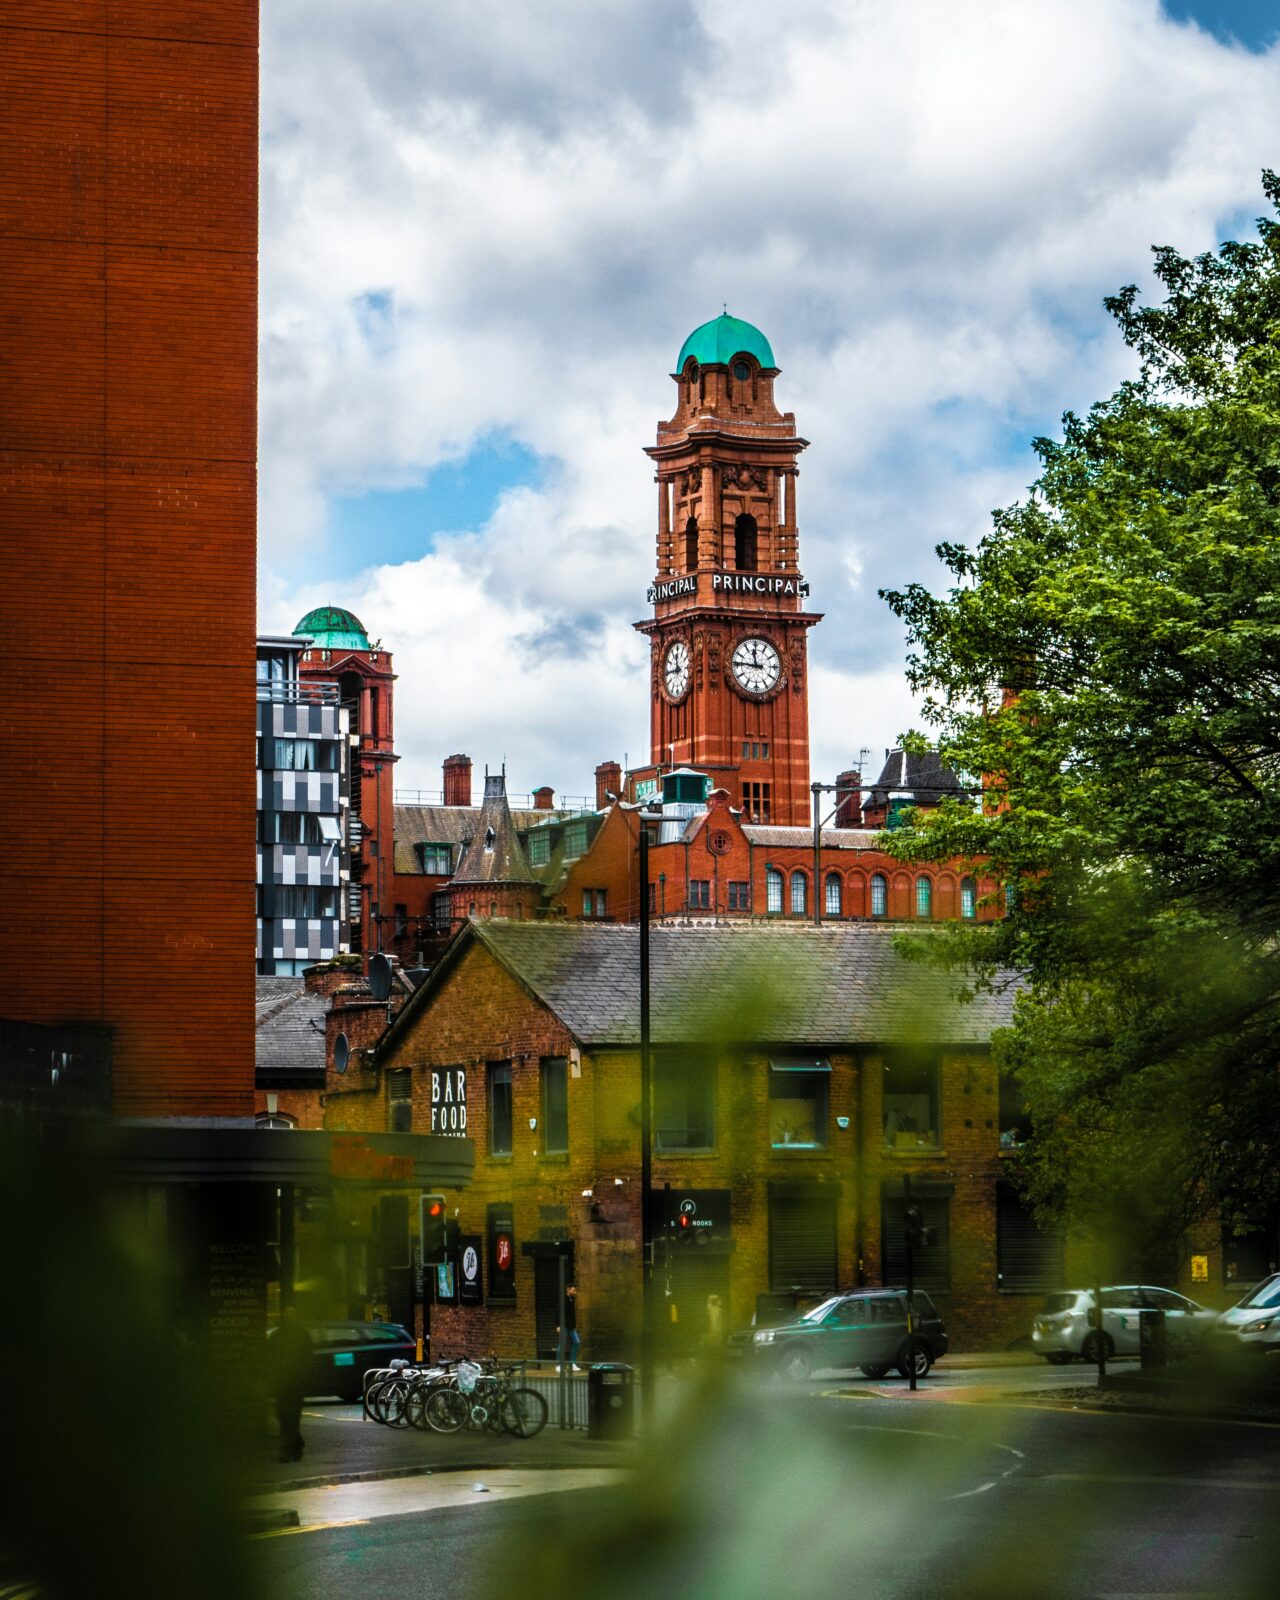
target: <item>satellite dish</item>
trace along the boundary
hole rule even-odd
[[[334,1063],[335,1071],[340,1075],[345,1073],[350,1059],[350,1045],[345,1032],[339,1032],[334,1045]]]
[[[368,981],[372,999],[379,1001],[387,1000],[391,992],[393,974],[390,961],[385,955],[375,954],[370,958],[368,972]]]

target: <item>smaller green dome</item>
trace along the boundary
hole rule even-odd
[[[727,365],[737,354],[745,354],[755,358],[763,369],[774,369],[776,364],[770,344],[764,334],[752,324],[724,313],[695,329],[686,339],[680,351],[675,372],[680,372],[691,355],[702,365]]]
[[[310,636],[315,647],[366,650],[371,648],[365,628],[359,619],[350,611],[337,606],[324,606],[309,611],[293,629],[294,636]]]

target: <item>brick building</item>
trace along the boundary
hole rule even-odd
[[[959,1346],[1002,1344],[1026,1332],[1032,1294],[1058,1284],[1062,1245],[1033,1226],[1006,1177],[1020,1134],[1016,1107],[1002,1093],[986,1046],[992,1029],[1008,1019],[1009,992],[958,1005],[940,973],[900,957],[890,929],[847,923],[819,929],[757,925],[658,927],[652,933],[654,1196],[664,1320],[675,1343],[697,1343],[709,1293],[720,1294],[735,1326],[749,1321],[761,1296],[792,1300],[865,1283],[902,1280],[902,1176],[909,1175],[939,1242],[918,1256],[919,1281],[936,1295]],[[638,929],[623,926],[479,921],[469,924],[387,1030],[378,1017],[356,1068],[328,1079],[347,1099],[330,1105],[331,1125],[388,1127],[394,1101],[415,1131],[438,1131],[443,1098],[465,1106],[464,1128],[477,1150],[472,1187],[448,1201],[485,1260],[483,1305],[433,1307],[436,1347],[550,1352],[558,1256],[570,1259],[589,1358],[633,1352],[640,1288]]]

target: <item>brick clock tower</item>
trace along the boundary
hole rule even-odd
[[[655,615],[636,625],[651,641],[651,766],[633,775],[637,797],[655,788],[661,771],[691,765],[729,793],[748,821],[805,825],[811,816],[807,690],[807,631],[821,616],[803,607],[809,590],[799,570],[795,486],[798,454],[808,443],[797,435],[793,413],[779,413],[772,397],[777,369],[768,339],[752,325],[725,314],[696,329],[683,344],[674,375],[679,398],[673,419],[659,424],[657,443],[645,452],[654,460],[659,491],[656,578],[648,593]]]

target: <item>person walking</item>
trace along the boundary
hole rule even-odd
[[[311,1343],[308,1329],[295,1304],[288,1304],[283,1311],[279,1327],[272,1341],[273,1381],[279,1436],[279,1460],[283,1462],[301,1460],[305,1443],[300,1431],[300,1422],[311,1357]]]
[[[576,1301],[577,1292],[575,1284],[569,1284],[565,1291],[564,1318],[564,1354],[574,1372],[581,1370],[576,1361],[581,1342],[577,1326]],[[561,1332],[561,1328],[557,1327],[557,1337]]]

